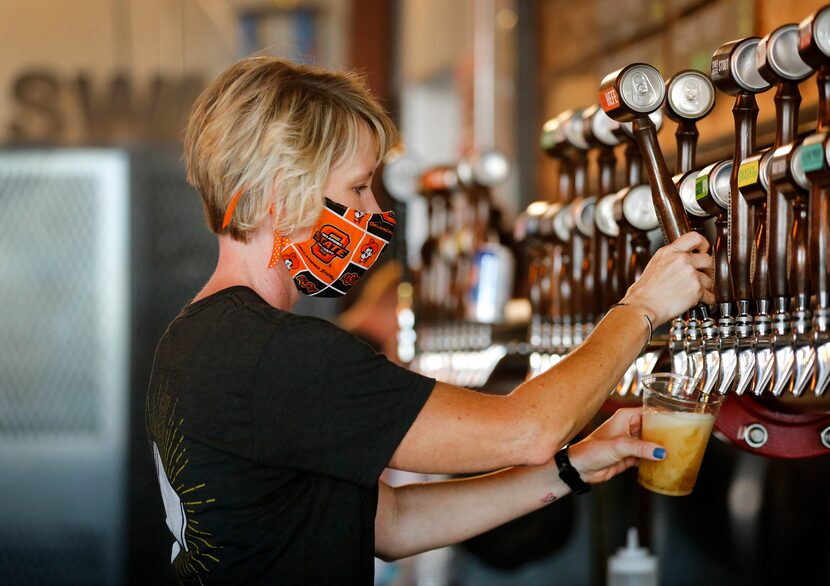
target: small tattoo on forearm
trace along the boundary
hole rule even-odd
[[[544,496],[540,501],[542,503],[551,503],[557,500],[558,497],[553,493],[551,492]]]

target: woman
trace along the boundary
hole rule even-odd
[[[170,325],[158,345],[147,403],[148,430],[173,543],[171,562],[180,582],[200,584],[371,584],[374,554],[390,560],[463,540],[557,500],[575,488],[607,480],[644,458],[661,459],[662,447],[639,440],[640,414],[635,410],[621,410],[586,439],[559,452],[590,419],[648,339],[651,329],[700,301],[713,302],[705,239],[691,233],[659,251],[620,305],[610,310],[585,343],[550,371],[523,384],[508,396],[489,396],[431,380],[393,364],[329,322],[289,313],[301,294],[342,295],[373,264],[394,229],[394,217],[380,212],[369,185],[379,162],[397,137],[394,125],[358,78],[259,56],[234,64],[207,88],[195,104],[184,143],[188,180],[201,192],[209,228],[218,235],[219,257],[215,273],[195,298]],[[377,480],[386,467],[426,473],[498,472],[470,479],[392,488]]]

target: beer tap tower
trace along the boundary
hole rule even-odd
[[[746,376],[736,388],[738,395],[751,388],[756,394],[761,394],[771,380],[774,363],[774,354],[772,344],[771,318],[769,311],[771,303],[770,299],[768,258],[766,254],[767,227],[766,210],[769,186],[769,164],[773,149],[767,149],[749,156],[740,163],[739,172],[739,186],[740,194],[755,211],[755,227],[753,264],[751,268],[751,290],[757,307],[753,320],[754,337],[751,346],[742,348],[739,358],[742,367],[746,365]]]
[[[774,395],[779,396],[789,383],[793,372],[793,344],[789,310],[790,292],[788,276],[788,245],[793,223],[793,201],[779,188],[779,184],[771,181],[767,196],[767,218],[768,236],[766,242],[766,254],[769,268],[771,293],[775,304],[771,342],[775,366],[770,384]],[[775,97],[776,113],[776,134],[773,149],[795,141],[798,124],[798,115],[801,98],[798,84],[812,74],[812,68],[801,59],[798,53],[798,25],[790,24],[778,28],[761,40],[756,51],[756,59],[759,72],[768,82],[778,84]],[[765,380],[761,379],[763,383],[756,385],[755,392],[760,394],[766,387]]]
[[[504,322],[504,308],[512,292],[513,259],[509,250],[498,242],[497,227],[492,225],[493,213],[489,190],[504,181],[509,173],[509,164],[503,154],[494,150],[473,153],[455,165],[436,166],[423,172],[420,178],[420,193],[428,200],[430,209],[430,234],[422,249],[423,269],[418,284],[417,307],[419,311],[418,345],[413,368],[451,383],[471,387],[481,387],[486,383],[499,361],[510,352],[510,344],[495,338],[495,329]]]
[[[726,94],[735,96],[735,103],[732,109],[735,123],[735,143],[732,172],[730,179],[730,205],[728,213],[729,233],[729,255],[732,298],[736,302],[735,335],[734,350],[738,358],[736,368],[734,390],[740,395],[752,383],[755,371],[755,358],[753,344],[753,327],[751,279],[751,258],[753,246],[755,219],[749,201],[739,192],[739,175],[741,163],[756,151],[756,129],[758,109],[754,94],[768,90],[770,86],[757,71],[755,64],[755,52],[760,39],[755,36],[724,43],[712,56],[711,77],[715,86]],[[722,335],[729,326],[722,315],[721,324]],[[730,352],[729,346],[721,347]]]
[[[822,307],[818,261],[825,252],[818,243],[829,230],[826,214],[822,220],[821,207],[822,167],[826,166],[820,130],[799,147],[795,145],[795,117],[793,113],[793,90],[791,86],[808,74],[800,64],[802,73],[782,82],[784,67],[795,69],[791,53],[797,50],[795,43],[777,41],[781,34],[779,29],[768,37],[758,54],[758,64],[763,65],[764,74],[772,79],[769,69],[779,67],[778,82],[776,146],[780,147],[768,155],[755,153],[755,121],[758,113],[753,94],[765,89],[766,81],[751,64],[760,39],[744,39],[723,45],[713,56],[712,77],[719,89],[737,96],[735,108],[736,144],[731,186],[732,199],[729,212],[733,290],[738,303],[738,335],[741,358],[735,394],[727,398],[715,425],[717,430],[741,448],[754,453],[777,458],[804,458],[827,454],[830,449],[830,415],[778,401],[768,396],[741,395],[742,391],[751,386],[752,376],[744,356],[753,354],[754,347],[747,352],[748,326],[752,319],[749,283],[752,224],[749,199],[759,199],[759,193],[778,193],[782,188],[793,196],[807,184],[799,175],[799,159],[810,183],[810,244],[808,253],[819,314]],[[803,22],[799,31],[798,52],[809,65],[820,69],[830,63],[821,43],[830,38],[826,8]],[[766,252],[772,253],[770,270],[777,292],[783,291],[781,262],[786,266],[786,253],[775,249],[790,239],[790,234],[782,231],[783,221],[779,217],[769,217],[769,227],[779,235],[769,239],[769,246],[759,251],[754,286],[756,299],[761,291],[757,274],[766,258]],[[804,280],[797,277],[803,273],[803,226],[796,224],[794,255],[789,283],[796,296],[796,324],[805,319],[798,311],[808,294]],[[826,129],[827,95],[826,72],[819,74],[820,100],[819,128]],[[768,191],[763,190],[767,170],[775,180]],[[813,344],[816,351],[821,345],[817,340],[818,320],[814,320]],[[789,170],[775,169],[775,160],[790,164]],[[792,345],[792,339],[781,333],[781,345]],[[786,309],[789,298],[777,302],[777,309]],[[796,368],[794,392],[801,382]],[[779,202],[773,204],[772,214],[780,213]],[[816,154],[819,164],[812,166],[808,163]],[[800,378],[810,378],[805,365]],[[814,389],[821,376],[817,365]],[[755,390],[763,390],[764,384],[755,384]],[[776,318],[783,322],[784,310]]]
[[[570,237],[570,277],[572,285],[571,310],[573,325],[573,346],[579,345],[590,330],[590,321],[594,318],[589,313],[590,301],[593,296],[593,277],[590,267],[590,238],[593,230],[586,229],[580,217],[587,203],[587,179],[588,159],[587,152],[590,146],[584,135],[583,126],[583,109],[577,109],[572,111],[563,123],[573,175],[573,197],[568,206]]]
[[[700,219],[715,218],[715,237],[713,251],[715,296],[719,314],[717,326],[710,320],[704,320],[702,349],[704,366],[703,389],[705,393],[716,391],[723,394],[730,389],[734,380],[737,359],[735,344],[735,331],[728,256],[728,225],[727,216],[730,200],[730,176],[732,172],[732,159],[727,159],[707,166],[698,172],[687,173],[679,180],[678,189],[688,215]]]
[[[696,123],[710,112],[714,106],[715,90],[709,78],[697,71],[687,70],[679,73],[672,77],[667,84],[666,112],[669,118],[677,123],[676,136],[677,149],[674,184],[679,187],[685,178],[692,179],[696,176],[695,165],[695,155],[699,134]],[[705,374],[704,365],[703,345],[701,330],[705,329],[710,335],[714,333],[714,322],[709,317],[702,323],[690,315],[685,321],[681,316],[673,320],[670,335],[670,350],[673,372],[699,378]],[[689,213],[693,229],[701,233],[705,232],[704,221],[709,215]],[[688,213],[688,206],[684,203],[684,207]]]
[[[591,222],[594,226],[592,243],[593,277],[596,304],[595,313],[597,317],[601,314],[617,300],[611,287],[611,278],[615,265],[614,248],[616,235],[619,230],[615,222],[605,225],[606,231],[598,225],[597,220],[600,216],[600,207],[613,203],[611,197],[615,192],[615,172],[617,159],[613,148],[621,142],[612,130],[619,124],[607,116],[598,105],[594,105],[583,112],[588,142],[597,150],[598,192]]]

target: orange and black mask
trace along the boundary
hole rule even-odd
[[[351,209],[326,198],[324,208],[319,219],[313,228],[311,238],[303,242],[288,242],[281,252],[282,259],[289,271],[298,290],[305,295],[321,297],[338,297],[346,294],[376,261],[394,234],[396,227],[395,213],[391,211],[378,213],[371,213]]]

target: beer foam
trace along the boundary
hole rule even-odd
[[[696,425],[705,425],[710,424],[714,421],[714,417],[710,414],[704,413],[680,412],[659,411],[649,410],[643,415],[649,419],[648,423],[649,427],[675,426]]]

